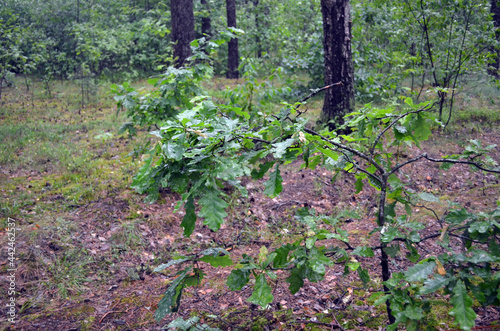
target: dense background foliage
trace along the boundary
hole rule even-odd
[[[3,46],[0,66],[4,80],[11,73],[32,75],[44,80],[96,78],[118,81],[125,77],[147,76],[161,71],[172,62],[169,1],[146,1],[121,2],[106,0],[87,1],[73,0],[27,1],[7,0],[0,5],[0,26]],[[464,80],[486,72],[490,51],[495,47],[494,29],[487,1],[461,1],[457,2],[427,1],[352,1],[353,25],[352,38],[356,76],[357,99],[365,101],[386,98],[401,92],[405,85],[420,96],[420,90],[429,84],[446,88],[459,87]],[[319,0],[305,2],[266,0],[241,1],[237,2],[237,25],[245,33],[238,38],[243,71],[253,69],[262,74],[278,66],[298,75],[296,86],[321,87],[323,78],[322,24]],[[209,35],[216,35],[226,30],[225,3],[220,1],[194,1],[196,38],[202,38],[202,19],[209,17],[211,22]],[[225,74],[227,45],[222,47],[214,57],[215,75]]]

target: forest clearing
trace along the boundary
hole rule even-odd
[[[50,0],[31,7],[28,1],[8,1],[0,10],[0,260],[1,330],[500,330],[500,91],[499,87],[500,13],[495,1],[457,1],[444,6],[438,1],[284,1],[132,1],[127,5],[105,0],[94,3]]]

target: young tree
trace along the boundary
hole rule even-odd
[[[228,44],[228,69],[226,77],[230,79],[239,79],[238,65],[239,66],[238,39],[237,38],[232,38]],[[227,22],[228,28],[236,28],[236,5],[235,0],[226,0]]]
[[[22,35],[27,33],[19,27],[17,15],[12,14],[9,10],[5,9],[0,11],[0,100],[2,97],[2,91],[4,84],[9,85],[11,79],[16,71],[22,71],[27,61],[27,57],[24,56],[20,48],[22,40]]]
[[[191,55],[190,43],[195,39],[194,24],[193,0],[171,0],[172,37],[174,43],[174,51],[173,53],[176,67],[181,67],[189,56]]]
[[[329,123],[330,130],[343,124],[343,116],[348,113],[354,111],[354,71],[351,48],[351,30],[350,9],[349,0],[321,0],[321,9],[323,18],[324,42],[323,40],[325,63],[325,84],[328,86],[341,81],[341,85],[333,86],[325,91],[324,103],[320,120],[323,123]]]

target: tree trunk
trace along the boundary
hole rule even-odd
[[[206,12],[204,16],[202,18],[202,27],[201,25],[202,35],[208,40],[209,40],[211,36],[211,26],[210,9],[207,0],[201,0],[202,9]]]
[[[254,8],[253,7],[255,18],[255,25],[256,31],[255,36],[256,54],[257,58],[261,58],[262,56],[262,47],[261,43],[260,34],[261,24],[262,26],[260,15],[262,14],[260,11],[259,4],[259,0],[253,0],[253,4]]]
[[[354,71],[351,48],[351,20],[349,0],[321,0],[321,9],[323,18],[325,69],[325,85],[330,85],[341,81],[342,85],[333,87],[326,90],[320,122],[327,124],[331,130],[337,128],[343,124],[343,116],[347,113],[354,111]]]
[[[194,40],[195,36],[194,27],[194,23],[193,0],[171,0],[172,39],[174,43],[174,50],[173,54],[175,67],[182,67],[191,53],[190,43]]]
[[[232,38],[228,44],[228,69],[226,77],[230,79],[235,79],[239,78],[238,66],[239,66],[238,38]],[[236,5],[235,0],[226,0],[227,20],[228,27],[232,27],[237,28],[236,21]]]
[[[494,25],[495,29],[495,36],[498,41],[500,41],[500,1],[496,0],[491,0],[490,12],[491,12]],[[491,50],[492,53],[496,53],[496,57],[494,60],[494,62],[489,65],[488,72],[497,79],[500,79],[500,48],[497,47]]]

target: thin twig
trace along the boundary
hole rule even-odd
[[[484,168],[483,166],[476,162],[469,161],[463,160],[443,159],[436,159],[431,157],[426,154],[424,154],[426,159],[432,162],[443,163],[464,164],[472,165],[473,166],[481,170],[492,173],[500,174],[500,170],[490,169]]]
[[[342,82],[338,82],[333,84],[325,86],[321,88],[312,90],[312,91],[309,95],[302,99],[296,107],[295,109],[298,110],[298,109],[303,103],[317,94],[325,90],[335,86],[339,86],[342,85]]]
[[[427,105],[424,107],[417,110],[411,111],[409,111],[396,117],[387,127],[378,134],[371,148],[370,149],[370,155],[373,155],[375,149],[382,136],[393,126],[402,118],[403,118],[410,114],[414,113],[418,113],[426,111],[430,111],[434,106],[435,102],[434,103]]]

